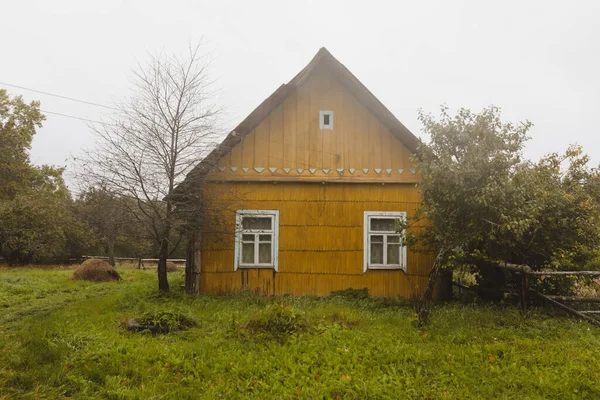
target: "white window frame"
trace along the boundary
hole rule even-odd
[[[234,269],[235,272],[239,268],[272,268],[276,271],[278,271],[278,249],[279,227],[279,210],[236,210],[236,217],[235,244]],[[254,264],[243,264],[241,259],[242,241],[242,234],[253,234],[258,235],[261,234],[272,234],[271,257],[271,263],[267,264],[262,264],[258,263]],[[260,230],[244,230],[242,227],[242,219],[247,216],[254,217],[259,216],[272,218],[272,230],[268,231]],[[258,257],[257,249],[255,249],[255,257]],[[258,239],[256,242],[256,246],[258,246]]]
[[[334,112],[329,110],[321,110],[320,113],[320,119],[319,117],[320,125],[320,129],[323,130],[333,130],[334,124]],[[324,120],[324,116],[326,115],[330,116],[329,117],[329,124],[325,126]]]
[[[371,218],[382,219],[398,219],[402,222],[406,222],[406,212],[387,212],[365,211],[364,214],[364,265],[363,272],[365,272],[369,269],[386,270],[403,270],[405,273],[407,269],[406,254],[406,247],[404,244],[404,232],[399,232],[371,231]],[[370,237],[373,235],[384,237],[383,247],[384,249],[384,264],[370,264],[370,258],[371,247],[370,244]],[[393,235],[400,235],[400,244],[399,249],[400,253],[399,258],[400,264],[386,264],[387,256],[387,235]]]

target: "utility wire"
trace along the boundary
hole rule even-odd
[[[92,120],[75,116],[70,115],[51,111],[45,110],[39,110],[43,113],[44,113],[56,115],[66,117],[83,121],[95,123],[105,125],[111,125],[106,123],[94,120]]]
[[[96,106],[118,111],[118,109],[116,108],[97,103],[81,100],[77,99],[56,94],[40,91],[20,86],[2,82],[0,82],[0,85],[8,86],[25,90],[46,95],[52,96],[68,100]]]

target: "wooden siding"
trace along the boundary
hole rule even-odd
[[[265,294],[326,295],[335,290],[367,287],[373,296],[406,297],[421,293],[424,288],[433,261],[431,254],[409,250],[407,254],[407,272],[392,270],[363,272],[363,220],[365,211],[406,211],[408,216],[413,215],[420,201],[420,196],[415,184],[313,183],[231,183],[212,184],[205,188],[205,197],[221,208],[206,225],[200,253],[196,254],[201,262],[201,292],[224,293],[248,289]],[[279,210],[279,273],[269,269],[242,269],[234,272],[235,212],[239,209]]]
[[[254,129],[249,133],[218,162],[219,168],[210,174],[210,178],[216,180],[261,181],[319,181],[364,182],[380,181],[393,182],[416,182],[420,179],[415,175],[410,153],[397,138],[342,85],[330,70],[316,71],[278,106]],[[319,126],[319,110],[330,110],[334,112],[334,130],[321,130]]]

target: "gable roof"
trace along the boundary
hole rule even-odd
[[[333,74],[346,89],[368,110],[410,151],[415,153],[420,140],[401,123],[353,74],[323,46],[304,69],[303,69],[291,80],[287,84],[283,84],[246,117],[238,126],[231,131],[221,143],[191,171],[176,191],[180,191],[185,184],[197,177],[201,177],[210,171],[218,162],[222,158],[263,120],[311,75],[316,68],[327,68],[334,72]]]

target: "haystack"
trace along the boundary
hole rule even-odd
[[[121,278],[117,271],[106,261],[98,259],[88,259],[79,266],[74,272],[70,279],[75,280],[82,280],[100,282],[106,282],[110,281],[121,280]]]
[[[178,272],[182,270],[179,266],[174,263],[170,261],[167,261],[167,272]]]

